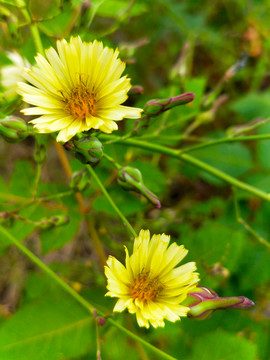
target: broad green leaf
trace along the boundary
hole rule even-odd
[[[191,152],[193,156],[218,169],[234,177],[238,177],[242,175],[246,172],[250,170],[253,166],[252,159],[250,152],[248,148],[240,144],[224,144],[216,146],[202,149]],[[209,174],[204,171],[199,171],[202,178],[215,185],[225,184],[224,182]]]
[[[256,346],[250,341],[242,337],[238,336],[234,334],[228,333],[221,331],[216,331],[218,332],[206,334],[193,343],[192,350],[192,354],[187,360],[209,360],[207,359],[216,360],[256,360]]]
[[[266,118],[270,117],[270,105],[269,100],[270,92],[265,92],[263,93],[250,93],[243,97],[237,100],[231,104],[231,108],[245,119],[249,121],[259,117]]]
[[[10,191],[12,194],[24,197],[31,197],[33,192],[33,188],[35,176],[35,171],[32,164],[29,161],[25,160],[19,160],[21,161],[17,161],[15,165],[15,169],[12,175],[9,186]]]
[[[0,360],[61,360],[66,358],[82,356],[88,349],[93,349],[95,342],[91,316],[83,308],[65,294],[60,292],[57,298],[43,297],[41,300],[26,306],[17,312],[0,327]]]

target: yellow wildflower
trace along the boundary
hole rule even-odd
[[[31,121],[40,133],[58,132],[57,141],[65,142],[78,133],[92,129],[98,129],[106,133],[110,133],[118,128],[116,121],[121,120],[125,117],[135,119],[140,118],[141,109],[120,105],[128,98],[127,93],[131,87],[130,80],[125,76],[121,77],[126,65],[118,57],[119,51],[103,47],[102,42],[95,41],[91,43],[82,42],[80,37],[72,37],[69,43],[65,40],[57,41],[57,51],[51,47],[45,51],[48,61],[39,53],[36,58],[37,65],[26,71],[24,77],[30,84],[19,83],[19,94],[23,97],[24,101],[35,106],[21,111],[26,115],[39,115],[41,116]]]
[[[26,59],[24,58],[18,53],[14,51],[15,52],[9,52],[7,55],[10,60],[11,60],[12,64],[8,65],[2,67],[1,72],[1,83],[4,89],[4,93],[3,93],[5,98],[10,98],[17,95],[18,86],[18,82],[20,82],[24,81],[23,75],[25,67],[29,68],[31,66],[30,65]]]
[[[119,298],[113,310],[121,313],[126,307],[130,313],[136,313],[136,315],[139,326],[149,328],[149,322],[153,327],[164,326],[164,319],[174,322],[187,315],[189,308],[180,304],[186,299],[188,293],[194,290],[199,280],[198,273],[195,272],[196,266],[194,262],[190,262],[175,268],[176,265],[185,257],[188,252],[183,245],[179,246],[174,242],[168,247],[170,241],[170,237],[164,234],[160,235],[153,235],[151,239],[149,230],[141,230],[139,236],[134,239],[133,253],[130,257],[127,248],[125,266],[112,256],[109,256],[105,270],[108,291],[105,295]]]

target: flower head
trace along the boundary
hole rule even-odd
[[[125,76],[121,77],[126,65],[118,57],[119,51],[103,47],[102,42],[95,41],[91,43],[82,42],[80,37],[72,37],[69,43],[65,40],[57,41],[57,51],[52,48],[46,50],[47,61],[42,55],[38,54],[36,58],[37,65],[26,71],[24,77],[32,85],[20,83],[18,93],[23,97],[24,101],[35,106],[21,111],[27,115],[41,115],[32,121],[40,133],[48,133],[58,131],[57,141],[67,141],[78,133],[92,129],[98,129],[106,133],[110,133],[118,128],[115,121],[121,120],[125,117],[133,119],[140,118],[141,109],[121,105],[127,98],[127,93],[131,87],[130,80]]]
[[[105,273],[108,282],[107,286],[108,290],[106,296],[116,297],[119,298],[113,310],[120,312],[127,308],[130,313],[136,313],[136,315],[139,326],[149,328],[149,322],[153,327],[164,326],[164,319],[174,322],[187,315],[189,308],[180,304],[186,299],[188,293],[194,290],[199,280],[198,273],[194,272],[196,270],[196,266],[194,262],[190,262],[175,268],[176,265],[186,256],[187,252],[183,245],[179,246],[174,242],[168,247],[170,239],[169,235],[153,235],[151,239],[149,230],[141,230],[139,236],[134,240],[133,253],[130,257],[127,248],[125,266],[119,262],[116,258],[109,256],[105,269]]]
[[[18,86],[18,82],[20,82],[24,81],[23,75],[25,68],[25,67],[29,69],[30,65],[27,60],[22,57],[19,53],[15,52],[9,52],[8,57],[12,63],[13,64],[2,67],[1,72],[1,82],[4,89],[4,95],[6,98],[10,98],[16,95],[17,95]]]

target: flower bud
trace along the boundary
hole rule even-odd
[[[28,136],[28,131],[27,124],[21,119],[13,116],[11,117],[0,120],[0,134],[6,141],[10,143],[14,143],[22,141]]]
[[[48,228],[60,226],[65,225],[70,222],[69,217],[60,215],[58,216],[54,216],[46,218],[44,218],[37,224],[40,228],[44,229],[48,229]]]
[[[150,101],[145,105],[144,112],[148,117],[153,117],[157,116],[161,113],[170,109],[176,106],[182,105],[191,102],[194,98],[194,94],[192,93],[185,93],[177,96],[164,99],[155,99]]]
[[[70,186],[73,190],[77,192],[81,192],[87,188],[90,184],[90,179],[89,172],[85,170],[83,170],[72,174],[72,176],[70,182]]]
[[[13,222],[14,219],[13,218],[8,212],[4,211],[5,212],[0,212],[0,224],[7,226],[11,226]]]
[[[102,157],[103,155],[103,146],[101,142],[95,137],[91,136],[87,136],[79,139],[73,139],[69,141],[64,145],[67,150],[71,150],[75,153],[75,157],[80,161],[85,164],[91,164],[93,165],[98,163]]]
[[[158,208],[162,207],[157,197],[146,188],[143,182],[142,174],[141,173],[138,169],[131,167],[126,166],[120,169],[118,173],[117,181],[120,186],[126,190],[132,190],[138,193],[139,193],[145,197],[154,205]]]
[[[189,293],[184,303],[184,305],[190,308],[188,315],[188,317],[200,320],[207,319],[211,316],[214,311],[221,309],[228,309],[230,308],[241,309],[249,308],[255,305],[253,302],[247,298],[242,296],[228,297],[220,297],[212,290],[208,288],[198,286],[195,292]]]

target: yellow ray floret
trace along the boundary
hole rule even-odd
[[[24,78],[30,84],[18,83],[18,93],[22,96],[24,101],[35,106],[21,111],[26,115],[40,116],[31,121],[40,133],[58,132],[57,141],[65,142],[78,133],[92,129],[98,129],[106,133],[110,133],[118,128],[116,121],[122,120],[123,118],[138,119],[141,115],[141,109],[120,105],[128,98],[127,94],[131,86],[127,76],[121,76],[125,68],[125,64],[118,57],[119,51],[103,47],[102,42],[85,43],[78,37],[72,37],[69,43],[65,40],[57,41],[57,51],[51,47],[45,51],[47,59],[38,53],[36,59],[37,65],[25,71]]]
[[[199,275],[195,272],[196,266],[193,261],[177,267],[176,266],[186,255],[188,251],[184,247],[173,242],[169,247],[170,237],[164,234],[160,235],[153,235],[151,239],[149,230],[141,230],[139,236],[134,240],[133,253],[130,257],[127,248],[125,266],[112,256],[109,256],[105,270],[105,274],[107,278],[107,296],[119,298],[113,310],[120,312],[126,309],[131,313],[135,313],[139,326],[149,328],[149,322],[153,327],[164,326],[164,319],[174,322],[187,315],[189,308],[180,304],[186,299],[188,293],[194,290],[199,280]]]

